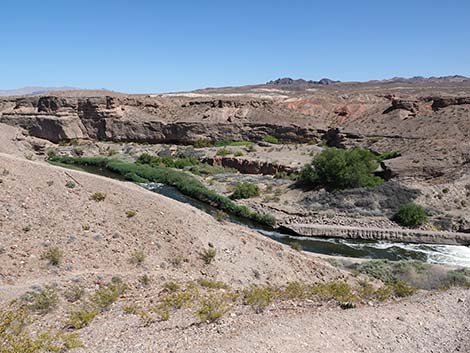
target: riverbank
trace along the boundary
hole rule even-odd
[[[398,228],[392,229],[339,226],[335,226],[315,224],[289,224],[280,226],[281,231],[305,237],[319,237],[332,238],[353,239],[411,243],[441,244],[444,245],[459,245],[470,246],[470,234],[454,232],[434,231],[429,231],[414,229],[408,229]]]

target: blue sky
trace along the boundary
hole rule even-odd
[[[164,92],[209,87],[259,83],[280,77],[315,79],[326,77],[342,80],[361,80],[420,75],[424,76],[458,74],[470,76],[470,0],[386,1],[337,0],[321,1],[294,0],[228,1],[195,0],[191,1],[109,0],[2,0],[0,10],[0,90],[32,85],[47,86],[73,86],[85,88],[105,88],[127,92]]]

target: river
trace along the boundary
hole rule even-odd
[[[321,238],[294,236],[289,234],[265,228],[248,220],[229,215],[227,220],[247,227],[263,235],[285,244],[290,244],[294,242],[300,243],[304,251],[327,255],[371,259],[386,259],[394,261],[403,260],[418,260],[429,263],[442,264],[454,266],[470,267],[470,247],[453,245],[418,244],[377,241],[355,240],[336,238]],[[157,183],[140,184],[147,189],[180,202],[188,204],[214,216],[218,209],[180,193],[176,188]],[[71,166],[75,169],[116,179],[124,180],[122,176],[100,168],[85,166]],[[64,167],[71,167],[68,165],[58,164]]]
[[[284,244],[290,244],[293,242],[297,242],[301,244],[304,251],[306,251],[328,255],[340,256],[357,258],[399,260],[419,260],[429,263],[444,264],[448,265],[470,267],[470,248],[465,246],[425,244],[395,243],[380,241],[349,240],[337,238],[315,238],[295,236],[280,232],[267,229],[244,219],[232,216],[229,216],[229,220],[235,223],[244,225],[260,233]],[[155,183],[143,184],[145,188],[180,202],[186,203],[215,216],[217,209],[199,201],[182,194],[175,188],[161,184]]]

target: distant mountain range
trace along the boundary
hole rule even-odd
[[[0,96],[18,96],[29,95],[44,94],[48,92],[57,91],[62,91],[79,90],[78,88],[72,87],[24,87],[24,88],[8,90],[0,90]]]
[[[312,86],[339,85],[375,84],[392,84],[399,83],[421,85],[425,85],[430,83],[441,84],[457,84],[462,83],[467,84],[470,82],[470,78],[460,75],[450,75],[452,76],[430,77],[415,76],[410,78],[396,77],[388,79],[364,81],[340,81],[327,78],[323,78],[317,81],[312,80],[298,79],[293,79],[289,77],[280,78],[267,82],[264,84],[253,86],[280,86],[284,89],[297,90],[302,89],[306,89]],[[48,92],[63,91],[100,92],[113,92],[103,88],[96,90],[90,90],[67,86],[61,87],[45,87],[35,86],[33,87],[26,87],[18,89],[6,90],[0,90],[0,97],[11,96],[22,96],[48,94]],[[224,89],[223,87],[215,88],[198,89],[193,92],[216,90]],[[245,87],[254,87],[252,86],[237,87],[241,89]]]
[[[390,79],[377,80],[373,80],[362,82],[356,82],[359,83],[394,83],[398,82],[409,83],[420,83],[431,82],[442,83],[446,82],[450,83],[454,83],[470,81],[470,78],[464,76],[458,75],[451,76],[431,77],[414,76],[410,78],[394,77]],[[318,81],[309,80],[301,79],[294,79],[287,77],[283,77],[285,78],[280,78],[267,82],[266,85],[286,86],[298,86],[321,85],[328,85],[342,83],[354,83],[352,82],[344,82],[328,79],[330,78],[323,78]]]

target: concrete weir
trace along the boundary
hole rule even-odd
[[[449,232],[441,231],[429,231],[397,228],[393,229],[369,228],[312,224],[290,224],[279,227],[284,231],[296,235],[308,237],[317,237],[336,238],[351,239],[374,240],[380,240],[393,242],[414,243],[421,243],[451,245],[461,245],[470,246],[470,234],[466,233]]]

